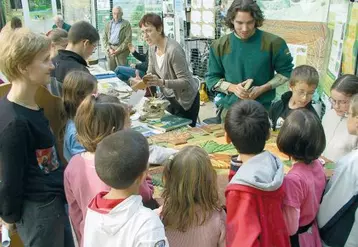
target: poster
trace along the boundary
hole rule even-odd
[[[64,19],[65,19],[67,23],[72,24],[76,22],[77,21],[84,20],[89,22],[92,23],[91,8],[91,1],[89,0],[75,0],[77,1],[69,0],[64,0],[63,3],[64,15]]]
[[[329,96],[331,86],[336,79],[339,75],[341,68],[342,57],[343,49],[343,42],[346,24],[348,18],[349,2],[348,0],[332,0],[330,5],[328,17],[328,30],[330,35],[328,38],[329,42],[331,42],[328,47],[327,59],[325,62],[325,70],[321,77],[321,86],[325,94]]]
[[[108,0],[96,0],[97,6],[97,10],[99,11],[103,11],[107,10],[108,12],[110,9],[110,1]]]
[[[264,13],[265,19],[278,20],[303,21],[318,22],[326,22],[330,1],[331,0],[256,0],[259,6]]]
[[[307,64],[307,53],[308,49],[307,45],[301,45],[291,44],[287,44],[292,57],[293,57],[293,61],[294,67],[301,65]]]
[[[30,18],[33,20],[40,20],[51,19],[53,15],[52,10],[52,4],[51,0],[29,0],[28,2],[29,6],[29,10]]]
[[[358,38],[357,40],[358,34],[358,2],[351,4],[350,9],[350,13],[348,18],[347,31],[346,36],[343,47],[342,75],[343,74],[355,74],[356,68],[358,49]]]

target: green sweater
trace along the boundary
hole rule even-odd
[[[68,33],[69,31],[71,27],[72,26],[64,22],[62,28],[63,29],[67,31]],[[58,27],[55,25],[53,25],[52,28],[55,29]]]
[[[210,90],[214,90],[214,86],[222,79],[228,82],[236,84],[240,83],[248,79],[253,79],[253,86],[260,86],[265,84],[271,80],[276,72],[288,78],[289,78],[293,67],[293,60],[286,43],[282,38],[267,32],[257,29],[254,35],[247,40],[243,40],[239,38],[233,33],[228,34],[213,42],[210,52],[208,72],[206,76],[206,84]],[[229,93],[228,95],[222,94],[220,99],[217,105],[228,108],[239,99],[235,94]],[[275,96],[275,88],[261,95],[256,100],[268,108]]]

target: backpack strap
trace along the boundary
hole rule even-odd
[[[299,240],[299,234],[301,234],[307,232],[312,226],[315,220],[315,218],[312,222],[307,225],[299,227],[297,232],[294,235],[290,236],[290,239],[291,247],[300,247]]]

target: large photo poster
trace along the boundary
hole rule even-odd
[[[43,20],[51,18],[53,14],[52,13],[52,4],[51,0],[29,0],[28,5],[29,3],[29,8],[30,18],[33,20]]]
[[[256,0],[261,9],[264,13],[266,19],[275,20],[303,21],[318,22],[326,22],[330,1],[331,0]]]

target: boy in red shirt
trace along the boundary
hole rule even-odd
[[[284,175],[283,164],[278,158],[269,152],[264,150],[265,143],[269,136],[270,130],[270,124],[267,111],[261,104],[253,100],[241,100],[233,105],[228,112],[225,121],[225,126],[226,138],[228,143],[232,142],[240,154],[242,164],[240,168],[232,178],[226,189],[227,225],[227,230],[226,241],[227,247],[233,246],[252,247],[290,247],[289,238],[283,216],[282,206],[284,194],[284,190],[282,186]]]

